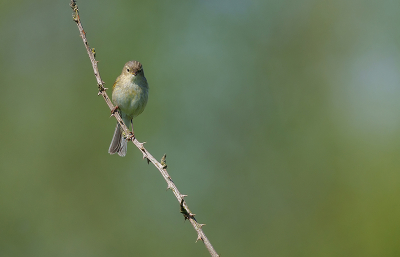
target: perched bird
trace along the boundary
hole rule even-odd
[[[132,119],[143,112],[147,103],[149,87],[143,71],[142,64],[137,61],[128,61],[125,65],[120,76],[116,80],[113,86],[112,99],[115,106],[115,112],[117,109],[128,129],[130,124],[132,125],[132,137],[133,135],[133,126]],[[108,152],[111,154],[117,153],[121,156],[125,156],[127,151],[127,140],[124,138],[128,135],[124,135],[123,131],[118,123],[117,124]]]

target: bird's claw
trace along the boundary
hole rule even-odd
[[[111,115],[112,117],[115,113],[119,108],[119,107],[117,104],[111,111]]]
[[[126,140],[130,141],[136,138],[135,137],[135,136],[133,132],[130,132],[128,136],[127,134]]]

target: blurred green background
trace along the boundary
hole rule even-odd
[[[77,1],[90,46],[96,49],[101,77],[110,88],[127,60],[139,60],[143,64],[150,87],[150,98],[145,112],[133,121],[137,138],[147,142],[146,147],[158,160],[166,152],[169,173],[182,193],[189,195],[186,200],[200,223],[206,223],[204,230],[220,256],[400,256],[400,100],[400,1],[296,1],[292,0],[112,1]],[[179,212],[179,206],[157,169],[143,161],[141,153],[131,144],[126,158],[106,153],[116,124],[102,98],[97,96],[97,86],[90,63],[72,16],[68,0],[18,1],[1,0],[0,5],[0,116],[0,256],[209,256],[201,241],[195,244],[196,233]]]

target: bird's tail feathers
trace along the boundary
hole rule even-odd
[[[123,135],[122,136],[122,131],[119,124],[117,123],[113,137],[109,148],[108,153],[113,154],[118,153],[119,156],[125,156],[127,151],[127,142]]]

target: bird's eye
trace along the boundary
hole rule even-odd
[[[127,72],[130,72],[130,70],[131,69],[127,68]]]

